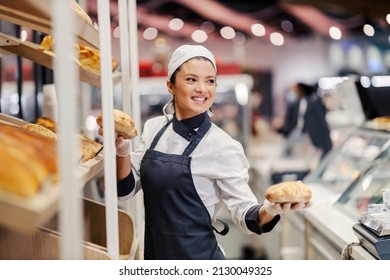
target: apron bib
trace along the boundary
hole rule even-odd
[[[145,154],[140,167],[141,180],[144,194],[145,214],[145,259],[174,259],[178,260],[199,259],[226,259],[220,250],[214,234],[209,213],[197,193],[193,182],[190,164],[191,159],[190,155],[212,125],[207,117],[196,133],[196,135],[186,148],[182,155],[168,154],[153,150],[160,138],[172,121],[168,122],[156,135],[150,147]]]

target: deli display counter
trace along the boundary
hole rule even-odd
[[[303,182],[311,187],[313,206],[304,211],[287,215],[282,223],[281,251],[288,249],[296,249],[299,258],[306,259],[340,259],[345,249],[350,243],[358,243],[358,239],[351,228],[358,220],[359,212],[346,210],[347,205],[340,209],[340,204],[348,198],[347,192],[351,192],[352,185],[361,177],[363,171],[370,167],[381,157],[385,157],[390,145],[390,135],[389,131],[370,129],[364,126],[351,130],[351,132],[327,156],[314,171],[304,178]],[[364,207],[363,200],[356,202],[356,207]],[[371,196],[367,201],[375,201],[375,197]]]
[[[382,154],[371,163],[368,167],[346,190],[335,203],[335,207],[351,218],[355,223],[353,226],[353,230],[360,243],[354,245],[348,252],[349,259],[390,259],[390,206],[389,202],[390,194],[390,148],[387,148]],[[365,250],[367,254],[359,253]]]
[[[304,216],[306,229],[305,236],[306,257],[309,259],[329,259],[350,258],[350,253],[353,247],[356,253],[359,251],[355,247],[360,245],[361,237],[354,228],[363,213],[368,211],[369,206],[380,205],[382,200],[382,193],[383,189],[388,188],[390,183],[390,178],[388,173],[389,167],[389,138],[380,149],[380,153],[364,167],[348,186],[343,191],[340,195],[337,191],[341,191],[340,186],[336,186],[336,190],[329,189],[320,191],[321,186],[313,186],[314,195],[321,195],[321,201],[314,207],[305,212]],[[363,256],[362,252],[358,255]],[[375,137],[370,139],[379,139]],[[367,259],[367,256],[362,258]]]

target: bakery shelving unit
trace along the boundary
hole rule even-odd
[[[21,25],[48,34],[52,34],[51,10],[52,0],[29,1],[25,0],[17,1],[7,0],[0,3],[0,20],[5,20],[15,24]],[[53,61],[55,57],[53,53],[48,52],[44,52],[40,49],[40,45],[27,41],[23,41],[15,37],[0,32],[0,47],[5,51],[21,56],[50,69],[53,69]],[[99,32],[95,27],[85,21],[76,13],[74,13],[75,25],[75,32],[78,42],[83,44],[87,44],[93,47],[99,47]],[[101,77],[99,73],[92,72],[78,65],[79,76],[81,81],[100,88],[101,86]],[[115,83],[119,82],[121,77],[119,71],[114,71],[112,78]]]
[[[4,51],[24,57],[55,71],[57,93],[61,98],[59,105],[60,128],[59,135],[59,153],[60,179],[59,186],[50,186],[44,189],[35,197],[31,199],[20,198],[7,193],[0,192],[0,230],[4,231],[0,240],[1,247],[15,254],[2,253],[1,258],[48,259],[134,259],[137,245],[132,219],[128,213],[118,210],[116,188],[106,188],[106,200],[104,205],[81,198],[81,191],[85,183],[103,170],[106,187],[116,183],[112,86],[122,78],[122,83],[129,83],[129,77],[121,77],[121,73],[111,70],[111,42],[109,8],[109,0],[98,0],[99,31],[92,25],[88,23],[76,12],[68,8],[69,2],[48,0],[35,1],[31,0],[11,1],[6,0],[0,2],[0,19],[48,34],[52,34],[57,43],[54,51],[57,55],[41,52],[39,45],[4,34],[0,34],[0,48]],[[76,161],[76,141],[72,140],[77,128],[74,114],[69,114],[75,107],[76,78],[81,81],[100,88],[102,93],[103,124],[105,128],[104,143],[104,151],[93,159],[81,164]],[[84,69],[66,54],[74,43],[66,41],[73,36],[76,41],[101,49],[101,74],[96,74]],[[22,125],[25,121],[1,114],[0,121],[15,125]],[[92,216],[98,223],[91,223],[92,227],[82,227],[82,207],[89,220]],[[130,102],[130,92],[123,93],[124,105],[138,102]],[[30,244],[25,251],[26,255],[18,255],[17,251],[24,250],[17,244]],[[122,59],[123,67],[129,67],[128,61]],[[52,227],[52,219],[57,219],[57,226]],[[130,106],[126,105],[125,112],[130,113]],[[136,1],[130,1],[133,9]],[[6,213],[12,214],[12,219],[7,217]],[[40,247],[39,254],[36,253],[36,247]],[[10,229],[13,234],[7,234]],[[133,59],[133,64],[138,62]],[[87,233],[93,233],[88,237]],[[74,75],[78,72],[79,76]]]

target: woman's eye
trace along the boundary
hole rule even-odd
[[[187,78],[187,81],[191,82],[195,82],[196,80],[193,78]]]
[[[215,80],[213,79],[207,81],[209,82],[207,83],[211,84],[215,84]]]

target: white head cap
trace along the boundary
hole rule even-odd
[[[199,45],[182,45],[175,50],[172,55],[168,65],[168,79],[170,79],[175,70],[180,67],[183,63],[192,58],[200,56],[209,59],[212,63],[215,69],[217,69],[215,60],[214,56],[208,49],[203,46]]]

